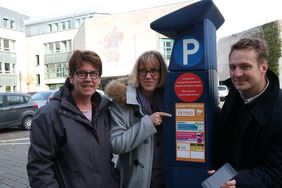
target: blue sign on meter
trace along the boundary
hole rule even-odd
[[[186,37],[176,41],[175,42],[173,51],[178,53],[174,53],[172,55],[172,61],[176,62],[180,67],[186,68],[193,67],[201,62],[202,62],[203,57],[204,53],[203,46],[202,42],[196,39],[197,38]],[[183,52],[181,53],[178,52]]]

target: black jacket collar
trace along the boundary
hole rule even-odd
[[[266,124],[269,119],[273,109],[272,106],[275,105],[275,102],[280,90],[279,82],[278,78],[272,71],[268,70],[267,73],[267,77],[269,80],[269,85],[268,87],[263,94],[256,99],[250,103],[245,105],[248,105],[251,113],[256,120],[262,125],[266,125]],[[235,98],[240,97],[241,97],[239,93],[235,88],[232,83],[230,78],[224,81],[224,83],[228,86],[230,90],[225,103],[222,110],[225,111],[223,116],[221,117],[227,117],[227,115],[229,115],[231,109],[234,104]]]

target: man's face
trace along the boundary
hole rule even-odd
[[[258,63],[257,58],[257,54],[255,50],[251,49],[241,49],[239,50],[234,50],[231,54],[229,58],[230,77],[233,83],[233,84],[237,90],[242,92],[246,98],[249,98],[254,96],[258,94],[264,89],[265,85],[265,75],[268,68],[268,64],[266,60],[260,64]]]

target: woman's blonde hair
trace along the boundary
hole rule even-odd
[[[167,70],[167,66],[162,56],[158,51],[152,50],[151,51],[147,51],[141,54],[136,61],[132,70],[129,76],[129,78],[128,83],[132,85],[137,88],[140,86],[139,78],[138,77],[138,73],[140,65],[146,63],[148,59],[152,60],[158,64],[160,65],[160,79],[159,83],[157,87],[164,87],[166,79],[168,68]]]

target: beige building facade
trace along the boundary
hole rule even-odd
[[[160,51],[168,63],[173,45],[173,40],[165,37],[157,33],[150,28],[150,23],[163,16],[180,8],[187,6],[193,2],[192,0],[179,3],[116,14],[88,12],[72,15],[43,20],[33,21],[26,21],[27,17],[23,15],[18,15],[22,23],[22,31],[14,31],[14,29],[7,29],[0,26],[0,38],[12,38],[14,47],[12,51],[16,57],[13,61],[14,72],[5,72],[5,74],[0,74],[0,92],[30,92],[48,90],[55,90],[62,86],[68,75],[68,61],[73,51],[77,49],[84,50],[93,50],[99,54],[103,63],[103,67],[102,82],[116,77],[128,75],[136,60],[140,54],[147,50],[156,50]],[[0,20],[10,18],[13,12],[12,10],[8,10],[6,15],[0,14]],[[7,82],[1,82],[1,79],[14,80],[13,83]],[[1,52],[3,53],[0,47],[0,63],[1,61]],[[15,20],[13,24],[19,24]]]

